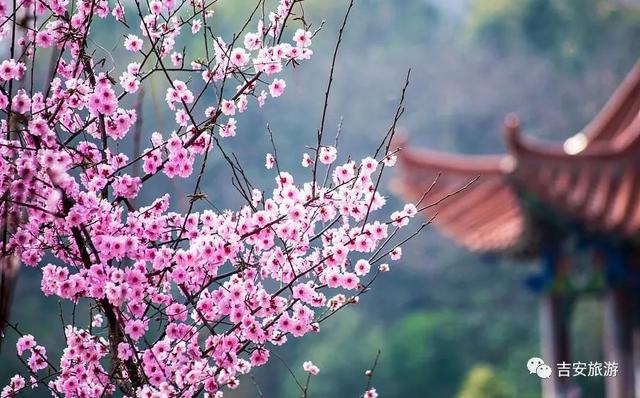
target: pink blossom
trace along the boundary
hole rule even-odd
[[[35,347],[36,343],[34,337],[31,335],[25,335],[21,337],[17,340],[16,347],[18,354],[19,355],[23,355],[24,351],[29,350]]]
[[[375,388],[371,388],[366,391],[365,392],[363,398],[377,398],[378,396],[378,394]]]
[[[126,322],[126,325],[124,330],[126,334],[134,340],[137,340],[145,334],[147,329],[147,325],[144,321],[140,320],[131,320]]]
[[[122,21],[124,18],[124,9],[120,4],[116,4],[113,9],[112,12],[112,14],[117,21]]]
[[[242,113],[246,111],[248,107],[248,100],[246,95],[242,95],[238,98],[237,103],[237,108],[240,113]]]
[[[356,263],[354,267],[354,272],[355,270],[356,275],[361,276],[368,274],[370,270],[370,266],[369,261],[363,259],[359,259]]]
[[[395,165],[397,161],[397,156],[392,154],[388,154],[390,155],[386,155],[383,159],[383,163],[388,167],[391,167]]]
[[[265,167],[268,169],[272,169],[275,164],[275,159],[273,155],[269,153],[266,154],[265,163]]]
[[[254,351],[250,357],[251,365],[255,367],[260,366],[264,364],[268,361],[269,357],[269,351],[265,349],[259,348],[255,350]]]
[[[131,34],[129,34],[125,40],[124,43],[125,48],[129,51],[131,51],[136,52],[141,50],[143,45],[143,41],[138,36]]]
[[[0,109],[5,110],[8,104],[8,100],[7,96],[0,92]]]
[[[117,348],[118,352],[118,357],[123,360],[127,360],[132,357],[133,353],[133,351],[130,345],[124,342],[120,343],[119,343]]]
[[[221,110],[224,115],[229,116],[235,115],[236,111],[236,106],[234,102],[234,101],[227,100],[223,100],[221,104]]]
[[[98,314],[96,314],[92,319],[92,324],[91,322],[92,327],[101,327],[103,324],[103,319],[102,315]]]
[[[31,106],[31,98],[29,97],[24,89],[20,89],[14,97],[12,101],[12,110],[19,113],[23,113],[28,112]]]
[[[8,59],[10,60],[5,60],[0,63],[0,79],[5,81],[12,80],[17,80],[21,79],[24,73],[25,65],[21,62],[17,62],[13,59]]]
[[[14,375],[11,379],[9,384],[3,388],[0,393],[0,397],[4,398],[7,397],[12,397],[17,395],[17,393],[25,387],[25,379],[19,375]]]
[[[195,34],[199,32],[202,26],[202,22],[200,19],[196,19],[192,21],[191,30],[193,34]]]
[[[336,159],[337,157],[337,151],[335,147],[329,146],[325,146],[320,148],[319,157],[320,162],[326,165],[332,164]]]
[[[281,79],[274,79],[272,83],[269,87],[269,90],[272,97],[277,97],[281,96],[284,92],[286,85],[285,81]]]
[[[301,165],[304,167],[308,167],[313,164],[313,161],[309,154],[305,153],[303,155],[303,160],[302,158]]]
[[[267,94],[266,91],[263,90],[260,94],[257,99],[259,107],[263,107],[265,103],[267,98]]]
[[[230,58],[232,64],[237,67],[242,67],[246,65],[249,61],[249,57],[245,50],[241,48],[236,48],[231,51]]]
[[[149,8],[151,13],[155,15],[160,15],[162,11],[163,7],[163,6],[162,2],[158,0],[154,0],[149,3]]]
[[[52,35],[50,32],[46,31],[41,31],[36,34],[36,43],[39,47],[46,48],[47,48],[54,44],[54,40]]]
[[[135,198],[140,190],[141,184],[141,179],[138,177],[132,177],[126,174],[116,179],[113,184],[115,194],[127,198]]]
[[[303,363],[303,367],[304,371],[309,373],[312,375],[317,375],[319,372],[319,368],[310,361],[306,361]]]
[[[220,136],[225,137],[231,137],[236,135],[236,127],[237,123],[236,119],[230,117],[226,124],[221,127],[220,130]]]
[[[348,290],[352,290],[358,287],[359,279],[355,274],[351,273],[346,273],[342,275],[341,280],[341,284],[344,289]]]
[[[171,61],[173,65],[173,66],[178,67],[182,64],[183,58],[183,57],[182,53],[177,52],[173,52],[171,55]]]
[[[402,254],[402,248],[400,247],[396,247],[391,251],[390,256],[390,258],[395,261],[399,260],[401,258]]]
[[[361,163],[363,172],[367,175],[369,175],[376,171],[378,164],[378,163],[375,159],[371,157],[366,157],[368,158],[363,159]]]
[[[298,29],[295,33],[293,37],[293,39],[296,43],[298,47],[309,47],[312,43],[311,36],[312,38],[312,33],[304,30],[305,29]]]
[[[124,72],[120,77],[120,84],[124,91],[129,93],[133,93],[137,91],[141,82],[130,72]]]
[[[262,42],[261,37],[258,33],[252,33],[250,32],[245,35],[244,40],[244,47],[248,50],[252,51],[257,49],[261,47]]]

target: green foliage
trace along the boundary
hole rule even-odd
[[[367,323],[355,308],[346,308],[322,324],[322,331],[318,335],[305,337],[305,341],[298,342],[302,351],[291,356],[288,362],[300,383],[306,381],[307,374],[302,371],[302,361],[312,360],[320,369],[319,375],[312,377],[309,390],[310,397],[357,397],[363,392],[367,382],[364,372],[371,367],[376,353],[379,348],[386,352],[386,345],[383,341],[381,331],[378,326]],[[299,386],[288,376],[282,379],[281,390],[272,396],[291,397],[300,396],[301,392]],[[287,375],[284,371],[279,375]]]
[[[380,389],[385,396],[424,396],[445,397],[454,395],[464,373],[466,359],[469,354],[464,344],[460,344],[463,334],[463,320],[455,314],[450,312],[420,313],[407,316],[394,327],[385,346],[385,350],[379,366],[378,379],[383,381],[384,390]],[[441,380],[448,380],[444,384]]]
[[[474,37],[492,46],[503,54],[517,50],[522,46],[567,66],[580,67],[591,61],[596,54],[609,51],[612,44],[623,42],[631,44],[630,52],[636,57],[640,47],[634,43],[640,28],[640,15],[637,8],[611,0],[568,0],[560,2],[549,0],[476,0],[470,18],[469,27]]]
[[[321,368],[320,374],[311,380],[310,397],[335,396],[355,397],[362,392],[367,382],[363,372],[371,367],[378,348],[382,352],[371,382],[383,396],[435,396],[452,397],[459,393],[461,384],[469,382],[467,372],[479,363],[487,363],[492,372],[499,371],[500,377],[494,375],[488,380],[478,380],[486,376],[486,372],[475,375],[472,387],[465,386],[467,392],[481,381],[489,385],[480,391],[503,392],[503,395],[486,395],[486,397],[510,398],[515,385],[521,397],[537,397],[539,390],[539,380],[528,375],[523,365],[532,354],[537,353],[537,342],[532,340],[525,330],[519,330],[513,319],[494,320],[484,317],[483,326],[479,328],[474,317],[447,310],[417,312],[394,319],[389,319],[383,324],[366,321],[359,311],[369,314],[368,310],[351,308],[339,314],[324,325],[322,333],[304,342],[295,353],[289,352],[285,359],[300,381],[307,379],[301,368],[302,361],[311,360]],[[282,388],[273,396],[294,397],[300,395],[300,389],[288,375],[281,380]],[[274,375],[264,375],[266,380]],[[479,299],[478,306],[483,305]]]
[[[467,346],[460,343],[465,331],[462,320],[452,312],[420,313],[409,315],[383,329],[378,326],[363,323],[357,311],[349,310],[339,314],[324,326],[324,331],[311,342],[306,342],[311,348],[300,353],[299,359],[292,363],[299,380],[305,380],[305,376],[301,370],[301,360],[310,359],[321,368],[320,374],[311,380],[310,395],[315,397],[330,396],[357,396],[363,392],[367,381],[364,375],[365,370],[371,368],[378,348],[382,351],[373,379],[373,384],[383,396],[453,396],[467,368]],[[300,392],[296,384],[289,380],[283,393],[277,396],[297,396]]]
[[[510,398],[515,397],[512,386],[507,383],[499,377],[491,366],[483,364],[474,366],[469,373],[457,398]]]
[[[519,26],[518,21],[522,19],[522,10],[519,6],[518,1],[508,0],[476,0],[473,4],[468,24],[469,30],[474,38],[487,42],[501,52],[506,52],[513,41],[513,33],[519,30]]]

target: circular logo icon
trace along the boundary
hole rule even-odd
[[[528,360],[527,365],[528,371],[529,369],[530,374],[536,373],[538,367],[542,365],[544,365],[544,361],[540,358],[536,357],[533,357]]]
[[[536,373],[540,378],[545,379],[550,377],[552,372],[551,368],[547,365],[543,364],[537,367]]]

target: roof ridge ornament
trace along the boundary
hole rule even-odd
[[[563,144],[563,149],[566,154],[571,155],[576,155],[582,152],[587,146],[589,142],[587,135],[581,131],[565,140]]]
[[[521,131],[521,126],[520,119],[516,113],[508,113],[505,117],[503,122],[504,128],[505,141],[508,147],[511,152],[516,152],[521,145],[521,139],[520,135]]]

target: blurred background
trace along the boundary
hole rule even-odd
[[[392,120],[407,70],[413,71],[401,125],[413,146],[472,154],[504,152],[500,123],[507,112],[519,113],[525,133],[548,140],[563,140],[578,132],[595,114],[640,55],[640,1],[625,0],[357,0],[338,59],[336,78],[329,110],[328,133],[331,141],[341,122],[340,155],[362,156],[374,151]],[[541,396],[539,379],[524,371],[527,358],[539,355],[538,295],[527,288],[526,279],[540,272],[538,265],[475,256],[457,248],[431,229],[405,245],[403,259],[378,281],[360,302],[323,323],[322,332],[275,350],[272,361],[251,380],[247,379],[229,397],[296,397],[301,394],[288,369],[303,379],[302,362],[310,359],[322,369],[311,382],[310,397],[357,397],[366,387],[365,370],[371,367],[378,350],[382,351],[372,383],[383,397],[532,398]],[[239,156],[255,184],[271,189],[275,172],[264,170],[264,155],[271,150],[266,127],[268,122],[274,134],[282,168],[298,170],[306,144],[313,144],[337,31],[348,4],[347,0],[305,0],[306,18],[318,26],[323,19],[327,23],[314,39],[312,60],[287,73],[287,93],[276,101],[267,102],[266,112],[250,112],[238,118],[238,136],[224,143]],[[35,270],[22,268],[12,319],[54,352],[62,345],[59,302],[38,295],[39,277]],[[602,360],[600,321],[602,314],[596,297],[581,299],[573,317],[574,358],[581,361]],[[144,135],[176,125],[162,102],[166,87],[158,80],[146,88],[147,105],[142,109]],[[229,186],[226,167],[218,155],[208,165],[204,191],[219,208],[235,207],[238,196]],[[224,2],[212,19],[222,32],[232,32],[251,2]],[[11,334],[0,352],[0,381],[4,384],[21,366],[12,347],[16,337]],[[177,198],[190,192],[178,181],[157,179],[147,197],[166,190]],[[602,378],[581,378],[584,397],[603,397]],[[389,198],[388,213],[402,203],[385,188]],[[108,26],[100,26],[94,35],[108,34]],[[63,303],[65,316],[71,316],[70,307]],[[124,151],[132,151],[130,142],[123,142]],[[188,205],[185,198],[177,207]]]

